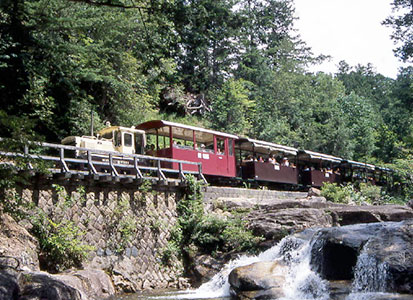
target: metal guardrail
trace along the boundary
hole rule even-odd
[[[106,177],[110,176],[116,180],[121,178],[130,179],[152,179],[156,178],[160,181],[166,181],[170,178],[176,177],[182,181],[186,180],[184,175],[191,174],[206,182],[202,172],[202,163],[135,154],[126,154],[113,151],[98,150],[72,146],[40,142],[28,142],[24,147],[23,152],[12,152],[0,151],[0,155],[11,158],[16,157],[35,159],[54,163],[53,167],[48,169],[54,173],[59,173],[64,174],[66,178],[70,178],[73,173],[79,176],[89,175],[97,180],[102,177]],[[167,163],[171,164],[173,163],[178,164],[178,170],[161,166]],[[31,148],[36,148],[36,150],[44,153],[56,151],[56,154],[41,154],[31,153]],[[196,165],[196,171],[187,170],[185,166]],[[156,172],[156,176],[152,175]]]

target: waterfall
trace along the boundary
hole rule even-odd
[[[355,292],[384,292],[387,290],[388,278],[388,268],[387,264],[379,262],[376,258],[365,252],[359,255],[356,266],[354,270],[354,278],[352,290]]]
[[[354,271],[354,279],[352,285],[352,291],[346,298],[346,300],[373,300],[378,299],[382,296],[386,295],[385,293],[388,289],[389,276],[387,264],[379,261],[376,257],[372,256],[368,251],[368,243],[365,244],[358,258]]]
[[[312,242],[290,236],[283,239],[275,246],[262,253],[257,256],[242,256],[226,264],[222,270],[209,281],[191,293],[186,295],[187,298],[213,298],[230,296],[230,286],[228,280],[229,273],[235,268],[251,264],[255,262],[280,260],[288,266],[288,272],[286,275],[286,284],[283,288],[285,296],[282,300],[327,300],[329,297],[327,290],[326,283],[315,273],[310,269],[310,254]]]

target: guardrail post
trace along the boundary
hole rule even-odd
[[[24,155],[27,157],[29,157],[29,147],[26,143],[24,146]],[[28,168],[31,170],[33,170],[34,169],[30,161],[27,164]]]
[[[159,180],[166,180],[166,176],[163,173],[161,169],[161,161],[159,160],[157,160],[157,169]]]
[[[119,175],[115,167],[114,168],[113,159],[113,155],[111,152],[109,155],[109,161],[112,173],[114,176],[118,177]]]
[[[198,166],[198,174],[200,180],[201,178],[206,185],[207,183],[207,181],[204,176],[202,172],[202,163],[199,163]]]
[[[183,171],[182,162],[179,162],[178,167],[179,165],[179,177],[181,180],[185,180],[185,175]]]
[[[88,165],[90,169],[91,172],[92,170],[92,174],[97,175],[97,172],[93,164],[92,158],[91,151],[87,151],[87,155]]]
[[[136,178],[139,179],[143,178],[143,176],[138,166],[138,161],[137,157],[134,157],[134,166],[136,173]]]
[[[64,172],[68,172],[70,171],[64,159],[64,149],[62,148],[60,148],[60,163],[62,164],[63,170]]]

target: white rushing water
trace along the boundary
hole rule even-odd
[[[219,273],[214,276],[211,280],[195,290],[190,290],[165,298],[182,299],[214,299],[228,297],[230,296],[230,286],[228,279],[230,272],[235,268],[248,265],[256,262],[275,261],[280,261],[282,265],[287,265],[287,271],[282,275],[285,275],[285,283],[282,288],[284,297],[277,300],[329,300],[330,296],[327,281],[321,279],[319,275],[312,270],[310,264],[312,247],[317,240],[318,232],[314,231],[312,238],[305,239],[301,239],[295,236],[286,237],[275,246],[256,256],[250,256],[244,255],[227,263]],[[379,261],[379,260],[368,253],[368,242],[363,248],[357,259],[357,262],[354,268],[354,279],[352,283],[351,291],[344,300],[379,300],[398,299],[398,295],[385,293],[389,290],[388,282],[389,277],[388,265]],[[334,293],[331,297],[335,299]],[[277,272],[276,267],[274,272]]]
[[[286,284],[283,288],[285,296],[282,300],[327,300],[329,297],[325,282],[315,273],[310,269],[310,254],[311,246],[310,242],[292,237],[286,237],[275,246],[262,253],[257,256],[242,256],[235,260],[231,261],[217,274],[209,281],[196,290],[188,293],[182,298],[213,298],[226,297],[230,296],[230,286],[228,281],[228,277],[231,271],[235,268],[258,262],[279,260],[288,265],[288,272],[286,275]]]
[[[352,285],[352,291],[346,298],[346,300],[372,300],[379,299],[387,295],[389,297],[393,294],[387,294],[385,293],[388,289],[389,276],[387,263],[379,262],[377,258],[369,254],[368,249],[370,243],[366,243],[357,259],[356,265],[354,269],[354,279]]]

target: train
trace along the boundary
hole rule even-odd
[[[158,157],[202,163],[202,173],[208,182],[219,185],[227,184],[234,185],[266,186],[270,188],[304,188],[313,187],[320,188],[325,182],[343,184],[350,182],[368,182],[374,185],[385,185],[390,183],[392,171],[389,169],[321,153],[310,151],[213,130],[164,120],[151,120],[132,127],[109,126],[99,131],[96,136],[68,137],[62,140],[62,144],[91,149],[116,151],[120,153],[148,155]],[[179,170],[178,163],[162,161],[162,168]],[[196,171],[196,165],[185,165],[187,171]],[[75,155],[81,156],[85,154],[80,152]]]

